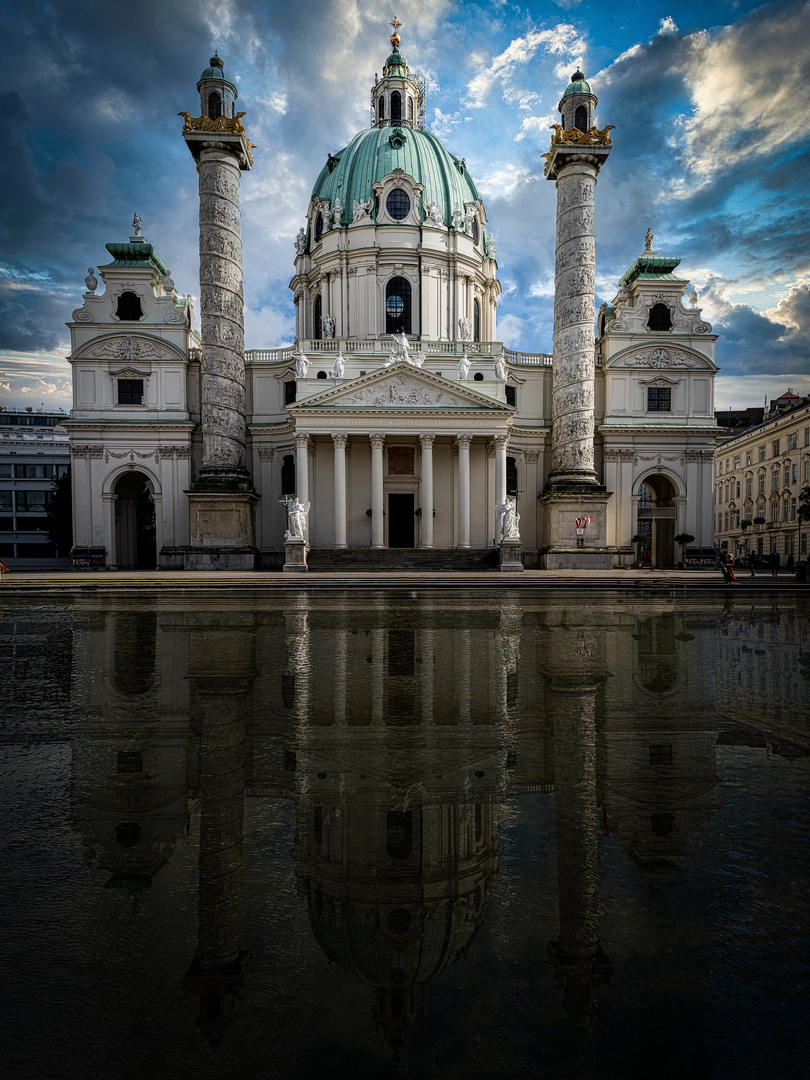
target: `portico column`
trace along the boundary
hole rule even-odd
[[[421,548],[432,548],[434,543],[433,496],[433,458],[432,453],[435,436],[431,434],[420,434],[420,441],[422,449],[421,484],[421,529]]]
[[[458,465],[458,544],[459,548],[470,548],[470,461],[469,454],[472,435],[459,433],[456,437],[459,452]]]
[[[506,477],[506,452],[509,435],[499,435],[494,438],[495,450],[495,505],[505,505],[507,490]],[[496,530],[497,528],[497,513],[496,515]]]
[[[384,434],[374,433],[369,436],[371,445],[371,548],[384,548],[384,496],[383,473],[383,450],[385,439]]]
[[[117,540],[115,522],[115,507],[117,496],[111,493],[102,493],[103,513],[103,538],[106,549],[107,569],[117,568],[119,553],[117,549]],[[92,536],[89,542],[92,543]]]
[[[346,510],[346,448],[348,436],[344,434],[333,434],[332,438],[334,446],[334,522],[335,548],[340,549],[347,547]]]
[[[308,483],[308,461],[310,440],[307,434],[296,434],[295,438],[296,456],[296,496],[302,502],[309,502]]]

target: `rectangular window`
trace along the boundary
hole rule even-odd
[[[766,446],[763,444],[758,447],[759,452],[758,459],[761,461],[765,460],[766,454]]]
[[[746,453],[746,466],[750,466],[752,463],[752,452],[753,451],[749,450]]]
[[[13,517],[9,516],[0,516],[0,532],[14,532]]]
[[[745,521],[752,522],[753,507],[748,505],[745,510]]]
[[[790,466],[785,464],[784,469],[784,486],[787,486],[790,482]]]
[[[766,484],[766,476],[764,472],[758,475],[758,492],[764,492]]]
[[[736,498],[739,499],[741,495],[741,485],[740,481],[736,481]]]
[[[144,383],[142,379],[117,379],[118,398],[117,403],[120,405],[143,405],[144,391]]]
[[[31,513],[43,513],[47,508],[50,493],[44,490],[38,491],[18,491],[16,493],[16,506],[18,512]]]
[[[511,406],[516,407],[516,388],[508,385],[505,387],[506,399],[506,403]]]
[[[797,501],[796,497],[791,499],[790,519],[795,521],[797,514]]]
[[[810,460],[805,459],[803,466],[803,483],[806,483],[810,482]]]
[[[740,455],[736,455],[734,458],[734,469],[736,470],[740,468],[741,463],[741,459]]]
[[[0,511],[10,512],[12,509],[12,490],[0,490]]]
[[[43,479],[54,478],[55,474],[55,466],[42,464],[15,464],[15,474],[16,478],[36,479]]]
[[[671,388],[662,388],[648,387],[647,394],[647,411],[671,411]]]
[[[772,444],[772,456],[779,456],[780,452],[780,439],[775,439]]]
[[[771,505],[771,521],[775,523],[779,521],[779,506],[778,501],[774,501]]]
[[[717,529],[718,533],[723,531],[722,530],[722,514],[718,514],[718,520]]]
[[[745,493],[747,497],[752,496],[752,477],[748,476],[745,481]]]
[[[779,478],[780,474],[777,468],[772,473],[772,478],[771,485],[772,489],[779,489]]]
[[[790,516],[790,502],[786,498],[783,502],[783,520],[789,520]]]
[[[798,472],[798,466],[794,464],[791,469],[792,484],[797,484]]]
[[[0,478],[11,478],[12,474],[12,469],[11,464],[0,464]]]
[[[798,433],[792,433],[788,435],[787,446],[788,450],[793,450],[797,449]]]
[[[810,445],[810,427],[804,428],[804,445],[806,446]]]
[[[288,381],[284,383],[284,404],[287,405],[296,401],[296,395],[297,383],[294,381]]]

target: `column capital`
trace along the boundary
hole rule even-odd
[[[385,443],[385,439],[386,437],[384,433],[369,433],[369,439],[372,447],[382,449]]]
[[[493,442],[496,447],[501,447],[505,449],[508,443],[509,439],[509,434],[508,433],[504,434],[500,434],[493,437]]]
[[[348,441],[348,435],[343,433],[332,433],[331,437],[336,448],[346,449]]]
[[[463,446],[469,448],[473,438],[473,434],[462,433],[458,433],[455,437],[458,446],[461,447]]]
[[[310,435],[304,433],[295,433],[295,444],[297,448],[305,449],[309,449],[311,445]]]
[[[419,439],[423,447],[432,447],[434,443],[436,436],[435,434],[421,433],[420,432]]]

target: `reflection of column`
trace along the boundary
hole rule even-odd
[[[369,435],[371,446],[371,548],[384,548],[384,495],[383,472],[383,450],[385,439],[384,434],[374,434]]]
[[[371,630],[371,680],[372,700],[371,704],[372,718],[372,723],[378,725],[382,723],[384,712],[384,674],[385,652],[385,629],[375,628]]]
[[[431,434],[420,434],[420,441],[422,449],[421,484],[421,547],[426,548],[432,548],[434,540],[433,499],[433,445],[435,436]]]
[[[183,980],[184,994],[200,996],[198,1023],[213,1039],[220,1035],[222,1027],[233,1018],[234,1000],[245,978],[249,954],[239,946],[244,791],[245,787],[246,729],[252,709],[252,688],[255,675],[253,622],[237,616],[232,626],[225,615],[215,627],[202,626],[191,631],[189,676],[193,725],[199,736],[200,846],[199,866],[198,937],[197,952]]]
[[[435,647],[434,632],[433,628],[424,628],[419,631],[421,646],[421,666],[420,670],[421,678],[421,721],[423,726],[432,725],[434,720],[433,712],[434,702],[434,651]]]
[[[336,725],[344,726],[346,721],[347,679],[347,658],[348,652],[347,631],[343,627],[335,628],[333,636],[334,682],[334,720]]]
[[[470,677],[471,673],[470,662],[470,642],[471,634],[469,628],[460,628],[455,632],[456,652],[455,672],[456,676],[456,697],[458,705],[458,719],[460,724],[469,725],[471,716]]]
[[[599,941],[598,930],[597,812],[595,718],[597,694],[601,680],[597,675],[569,673],[564,677],[548,676],[546,682],[546,700],[551,704],[554,738],[554,769],[558,894],[560,928],[558,941],[549,944],[549,955],[559,986],[564,988],[563,1006],[579,1026],[587,1026],[596,1010],[596,988],[611,978],[612,966]]]
[[[333,434],[332,438],[334,446],[334,531],[335,541],[334,546],[338,549],[347,547],[346,511],[346,447],[349,436],[342,434]]]
[[[459,433],[456,437],[459,452],[458,465],[458,544],[459,548],[470,548],[470,459],[469,455],[472,435]]]
[[[308,434],[296,434],[295,438],[296,456],[296,496],[302,503],[309,501],[308,483],[309,451],[310,440]]]

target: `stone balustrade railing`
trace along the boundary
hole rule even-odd
[[[551,354],[539,354],[508,350],[499,342],[430,341],[411,342],[411,351],[420,349],[429,356],[460,356],[465,352],[470,356],[494,357],[503,353],[506,363],[521,366],[552,367],[552,358]],[[361,354],[384,357],[388,355],[391,343],[387,337],[379,340],[305,339],[299,343],[306,355],[319,354],[336,354],[339,349],[346,356]],[[277,349],[245,350],[245,360],[249,363],[276,363],[291,362],[295,352],[293,345]]]

